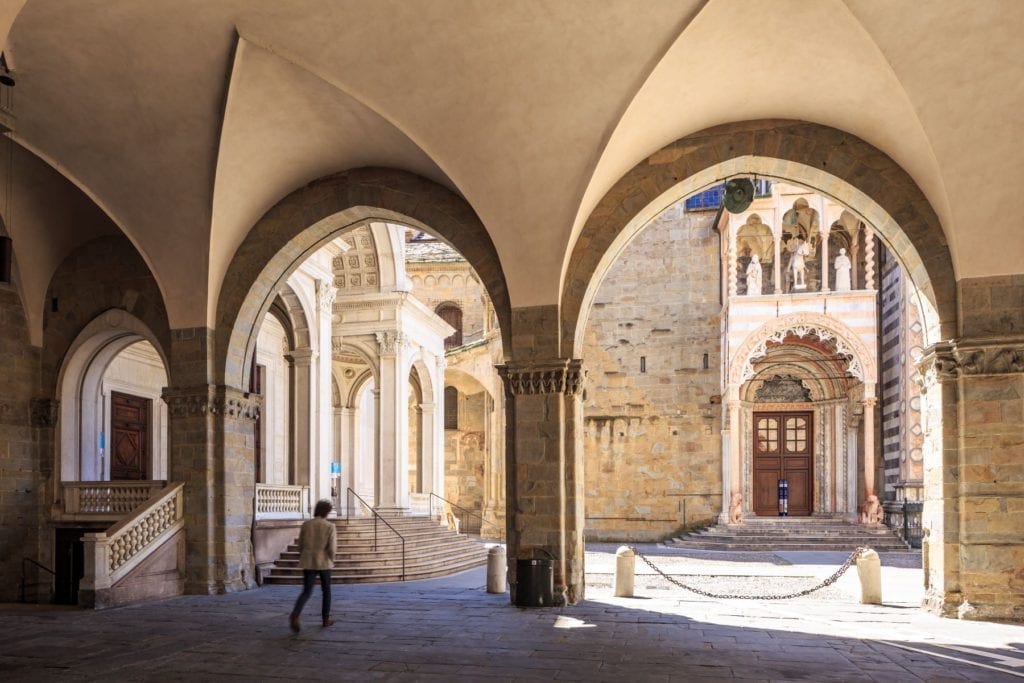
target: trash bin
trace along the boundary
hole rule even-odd
[[[518,559],[517,564],[517,585],[515,605],[525,607],[534,607],[553,606],[553,561],[549,559]]]

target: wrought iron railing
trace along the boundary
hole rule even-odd
[[[361,497],[355,492],[351,488],[347,488],[346,509],[346,520],[351,519],[354,505],[354,499],[359,501],[373,516],[374,522],[374,550],[377,551],[378,541],[378,521],[387,526],[401,541],[402,555],[402,570],[400,580],[405,581],[406,565],[406,538],[400,533],[372,507]]]
[[[469,535],[470,526],[466,522],[467,517],[475,518],[479,520],[479,524],[477,528],[480,536],[483,536],[484,525],[488,525],[497,531],[497,535],[489,538],[495,538],[499,540],[505,540],[505,529],[496,524],[487,521],[479,514],[456,504],[434,493],[430,493],[430,504],[429,515],[432,519],[435,518],[435,498],[438,502],[436,508],[440,511],[438,517],[444,513],[444,504],[459,511],[459,517],[458,524],[455,531]]]
[[[883,503],[884,523],[895,533],[899,536],[912,548],[921,548],[923,535],[922,515],[923,509],[923,501],[887,501]]]

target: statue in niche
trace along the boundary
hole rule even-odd
[[[846,254],[846,248],[840,248],[839,255],[834,259],[835,275],[835,291],[851,291],[851,276],[852,264],[850,259]]]
[[[746,270],[746,277],[747,295],[760,295],[762,292],[762,267],[758,255],[755,254],[751,256],[751,260]]]
[[[805,258],[809,255],[811,250],[809,246],[802,236],[799,236],[790,243],[790,269],[792,272],[793,290],[807,290]]]

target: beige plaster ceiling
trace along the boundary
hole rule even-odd
[[[883,150],[907,170],[928,197],[947,232],[958,278],[1020,272],[1024,231],[1006,224],[1006,207],[1024,180],[1021,134],[1024,105],[1024,43],[1013,34],[1024,22],[1024,2],[952,0],[918,3],[869,0],[441,0],[338,0],[328,3],[310,0],[33,0],[0,2],[0,32],[15,18],[6,47],[16,63],[16,139],[54,167],[52,201],[73,207],[16,220],[12,229],[29,316],[40,320],[52,266],[81,243],[74,204],[88,196],[112,221],[98,231],[118,226],[138,248],[161,284],[172,328],[212,325],[221,281],[232,253],[259,216],[287,193],[322,175],[362,165],[394,166],[425,176],[462,194],[479,215],[498,249],[514,307],[555,303],[571,241],[602,194],[627,170],[667,143],[708,126],[751,118],[801,118],[849,131]]]

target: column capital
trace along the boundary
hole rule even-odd
[[[401,352],[407,341],[406,335],[398,330],[384,330],[374,333],[379,347],[379,353],[383,356],[392,356],[397,355]]]
[[[168,406],[168,414],[171,419],[189,418],[221,415],[227,417],[254,421],[260,417],[262,399],[259,395],[246,392],[224,385],[197,385],[199,386],[166,388],[162,391],[162,397]]]
[[[333,312],[333,305],[337,294],[337,290],[332,283],[326,280],[317,279],[316,282],[316,297],[318,308],[321,312],[329,314]]]
[[[511,362],[507,364],[495,366],[504,383],[507,394],[512,395],[552,394],[558,393],[572,395],[580,394],[585,376],[581,359],[556,359],[544,361]]]

